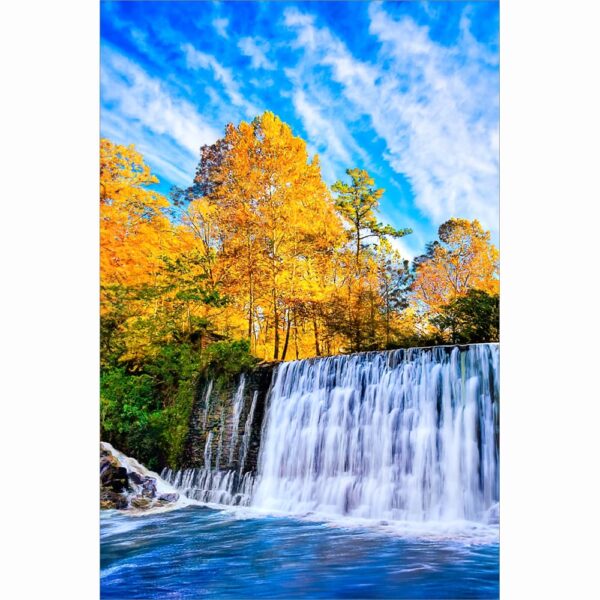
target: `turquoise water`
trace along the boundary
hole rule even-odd
[[[429,599],[498,598],[498,543],[496,534],[472,532],[466,535],[432,534],[419,536],[399,533],[384,523],[377,527],[351,527],[296,518],[264,516],[250,511],[219,510],[198,506],[189,506],[172,512],[134,517],[112,511],[103,511],[101,517],[101,599],[292,598],[378,598]]]

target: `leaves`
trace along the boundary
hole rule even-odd
[[[417,310],[428,315],[433,326],[445,331],[451,328],[452,316],[458,309],[463,315],[470,310],[479,310],[484,305],[473,303],[478,296],[471,294],[474,289],[496,298],[499,293],[499,251],[490,241],[490,233],[483,230],[479,222],[453,218],[441,225],[439,231],[440,242],[429,243],[425,254],[415,260],[416,277],[413,286],[413,299]],[[470,302],[460,300],[469,297]],[[495,318],[490,312],[489,319]],[[489,305],[488,312],[494,309]],[[487,337],[481,333],[480,337]]]
[[[498,253],[477,221],[453,218],[440,226],[439,236],[410,267],[389,242],[412,232],[380,222],[379,205],[384,193],[365,169],[347,169],[348,180],[335,182],[330,191],[322,179],[318,157],[309,157],[305,142],[274,114],[267,111],[250,122],[226,125],[223,137],[210,146],[202,146],[194,180],[187,189],[172,189],[169,200],[151,188],[158,181],[135,148],[102,140],[100,155],[102,364],[126,364],[137,373],[149,359],[155,360],[164,344],[188,342],[200,352],[208,339],[248,340],[250,351],[261,359],[285,359],[398,346],[435,336],[448,339],[447,319],[458,306],[452,303],[476,289],[492,296],[498,293]]]

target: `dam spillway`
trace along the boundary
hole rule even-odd
[[[499,344],[478,344],[362,353],[281,363],[261,372],[259,379],[254,374],[240,376],[226,396],[229,400],[216,405],[212,382],[204,382],[195,412],[196,446],[186,470],[162,472],[165,479],[194,499],[219,504],[249,505],[268,511],[406,521],[484,521],[499,499]]]

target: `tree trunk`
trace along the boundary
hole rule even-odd
[[[250,344],[250,349],[252,352],[253,346],[253,333],[254,335],[253,326],[253,315],[254,311],[253,300],[253,276],[251,271],[249,277],[249,297],[248,320],[248,336]]]
[[[360,227],[359,223],[356,223],[356,262],[357,274],[360,275],[360,244],[361,240],[360,235]]]
[[[316,318],[316,317],[313,313],[313,322],[314,336],[315,346],[316,356],[321,356],[321,353],[319,341],[319,335],[318,326]]]
[[[295,351],[295,355],[297,361],[299,358],[298,335],[298,329],[295,311],[293,317],[294,327],[294,335]]]
[[[375,313],[374,298],[372,293],[370,293],[370,336],[369,345],[372,349],[376,343],[376,337],[375,328],[376,330],[375,321]]]
[[[279,316],[277,308],[277,304],[275,292],[273,292],[273,303],[274,325],[274,360],[279,360],[279,344],[280,340],[279,333]]]
[[[286,329],[286,333],[282,354],[281,360],[284,361],[286,356],[289,342],[291,323],[292,320],[288,312],[287,324]]]

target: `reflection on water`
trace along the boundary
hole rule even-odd
[[[335,524],[288,518],[263,516],[250,512],[212,510],[205,507],[192,506],[173,512],[134,518],[112,511],[105,511],[101,518],[101,594],[103,599],[164,598],[190,599],[205,598],[498,598],[498,539],[477,536],[454,539],[448,536],[409,537],[388,531],[362,527],[347,528]]]

